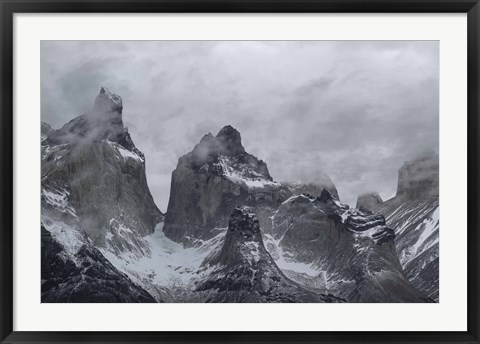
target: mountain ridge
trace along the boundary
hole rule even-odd
[[[245,151],[240,132],[230,125],[224,126],[215,136],[210,133],[204,135],[191,151],[180,157],[172,176],[170,198],[166,215],[158,209],[149,190],[145,172],[145,156],[135,146],[123,122],[123,100],[102,86],[91,111],[74,118],[55,131],[46,123],[41,124],[42,170],[42,218],[41,223],[43,251],[42,268],[45,278],[42,284],[42,299],[46,302],[69,302],[80,299],[110,302],[431,302],[427,296],[413,287],[407,279],[395,248],[395,236],[403,237],[405,233],[392,230],[394,219],[366,209],[355,209],[340,203],[335,185],[327,176],[319,176],[319,183],[288,183],[275,181],[270,174],[266,162]],[[409,164],[403,171],[399,201],[419,196],[410,189],[422,188],[426,190],[435,183],[420,181],[408,182],[408,178],[420,171],[425,175],[430,173],[428,161],[422,160],[420,167]],[[416,286],[424,289],[425,277],[414,265],[408,272],[416,271]],[[375,207],[391,204],[380,199],[373,202]],[[77,298],[68,298],[74,290]]]

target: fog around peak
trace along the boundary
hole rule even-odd
[[[246,151],[265,161],[274,180],[315,182],[326,175],[335,183],[342,201],[354,206],[358,194],[377,191],[384,201],[395,195],[399,167],[429,149],[438,152],[439,132],[439,44],[434,41],[312,41],[305,42],[252,41],[41,41],[41,119],[57,129],[75,117],[90,111],[102,85],[122,98],[123,119],[135,144],[145,155],[149,187],[159,207],[164,212],[169,198],[171,174],[180,157],[192,150],[205,134],[218,132],[227,124],[239,131]]]

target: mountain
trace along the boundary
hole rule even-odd
[[[338,301],[334,298],[307,291],[295,283],[287,279],[277,266],[272,258],[265,248],[260,230],[259,222],[252,208],[245,206],[240,206],[235,208],[229,221],[228,229],[222,248],[207,258],[202,265],[211,270],[207,279],[197,287],[195,291],[208,291],[207,302],[327,302]]]
[[[307,288],[338,296],[350,302],[425,302],[429,299],[415,290],[409,283],[404,274],[394,247],[394,234],[392,229],[386,225],[383,216],[351,208],[347,205],[342,204],[325,188],[318,198],[305,195],[293,196],[282,204],[272,218],[273,228],[273,235],[266,235],[266,247],[286,276]]]
[[[239,131],[227,125],[214,136],[209,133],[188,153],[181,157],[172,175],[171,193],[165,217],[157,208],[150,193],[145,174],[145,157],[135,146],[122,120],[123,99],[102,87],[91,111],[73,119],[56,131],[43,122],[41,140],[42,163],[41,218],[42,244],[42,302],[431,302],[429,298],[409,282],[396,252],[394,228],[400,228],[392,211],[387,224],[383,215],[363,208],[383,207],[400,202],[409,205],[419,197],[416,187],[430,199],[432,182],[418,178],[418,174],[429,176],[429,161],[411,162],[402,172],[395,202],[364,198],[361,209],[353,209],[339,201],[335,185],[320,175],[317,183],[278,183],[272,177],[265,162],[245,151]],[[410,269],[410,263],[425,258],[414,254],[426,247],[422,242],[413,252],[410,236],[398,231],[398,236],[405,246],[404,257],[415,257],[404,266],[410,277],[416,271],[421,271],[410,281],[425,291],[426,271]]]
[[[98,295],[105,295],[105,303],[115,298],[108,293],[116,289],[121,293],[125,283],[132,283],[109,263],[98,249],[103,248],[115,253],[127,251],[132,254],[143,255],[149,252],[143,237],[154,232],[155,226],[163,220],[163,215],[156,206],[148,188],[145,173],[145,157],[134,145],[127,130],[123,125],[122,112],[123,107],[121,98],[102,87],[90,112],[74,118],[58,130],[53,130],[47,123],[42,123],[41,148],[42,159],[41,172],[41,180],[42,228],[51,235],[51,241],[47,235],[42,235],[42,241],[47,247],[54,245],[63,249],[60,256],[76,265],[72,272],[80,279],[87,279],[88,272],[97,271],[99,277],[115,275],[117,279],[89,284],[91,288],[108,288],[108,291],[95,290]],[[63,300],[61,295],[68,290],[68,282],[60,280],[59,287],[66,290],[58,290],[45,296],[45,300],[52,302]],[[55,301],[54,294],[61,298]],[[119,297],[125,301],[131,299]]]
[[[395,243],[399,258],[407,277],[415,287],[437,302],[439,301],[439,162],[438,155],[433,152],[425,152],[412,161],[407,162],[399,169],[398,178],[398,184],[396,196],[377,206],[373,211],[384,215],[389,226],[395,229],[396,238]]]
[[[121,98],[102,87],[91,112],[75,118],[59,129],[48,133],[44,131],[45,138],[42,142],[42,192],[49,195],[53,194],[58,196],[67,194],[84,228],[97,245],[105,246],[108,237],[121,249],[123,244],[117,238],[131,229],[140,235],[152,233],[156,224],[162,220],[163,216],[156,206],[148,188],[145,173],[145,157],[134,145],[129,134],[122,121],[122,102]]]
[[[384,217],[370,212],[353,209],[339,202],[334,184],[330,185],[331,192],[317,185],[299,184],[281,184],[273,180],[265,163],[246,152],[241,143],[240,133],[230,126],[226,126],[215,136],[209,134],[204,136],[191,152],[180,158],[176,169],[172,175],[172,187],[169,205],[165,220],[164,233],[170,240],[199,249],[217,237],[215,253],[211,255],[196,268],[200,276],[195,282],[195,292],[209,292],[207,298],[210,302],[238,302],[248,295],[259,302],[264,300],[257,295],[263,293],[252,287],[251,279],[252,275],[268,280],[268,274],[283,276],[287,281],[319,295],[334,295],[349,302],[429,302],[428,298],[413,288],[405,276],[395,250],[393,230],[385,224]],[[220,246],[218,239],[224,236],[224,245]],[[239,230],[237,222],[249,229]],[[265,284],[257,283],[255,287],[261,288]],[[237,291],[242,289],[248,290],[247,294]],[[251,216],[250,222],[241,220]]]
[[[175,241],[190,244],[200,240],[210,239],[218,234],[218,229],[227,227],[230,216],[237,205],[250,205],[268,207],[278,205],[290,196],[291,192],[279,183],[274,181],[270,175],[266,163],[245,151],[242,145],[240,133],[231,126],[224,126],[215,137],[210,133],[204,136],[191,152],[181,157],[172,175],[170,198],[165,219],[164,232],[167,237]]]

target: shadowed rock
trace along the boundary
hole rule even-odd
[[[42,128],[45,138],[42,142],[42,188],[46,195],[60,195],[72,206],[82,225],[92,240],[99,246],[105,246],[105,239],[108,232],[115,232],[123,229],[132,230],[142,236],[153,232],[156,224],[163,219],[163,215],[156,207],[148,187],[145,172],[145,157],[134,145],[127,130],[123,125],[122,116],[122,102],[121,98],[102,87],[91,112],[73,119],[58,130],[51,130],[44,124]]]
[[[41,298],[43,303],[152,303],[156,302],[148,292],[134,284],[127,276],[117,270],[97,249],[89,245],[82,246],[75,255],[75,261],[66,254],[62,245],[53,239],[50,233],[42,225],[41,232],[41,262],[42,294]]]
[[[215,137],[210,133],[204,136],[191,152],[181,157],[172,175],[171,192],[165,222],[164,233],[174,241],[190,244],[199,239],[208,239],[216,235],[218,228],[227,228],[229,217],[236,206],[246,204],[256,207],[278,205],[291,195],[290,191],[279,183],[273,181],[265,162],[246,152],[242,144],[239,132],[231,126],[225,126]]]
[[[415,290],[409,283],[404,274],[395,250],[393,230],[386,225],[383,216],[357,210],[340,203],[328,190],[324,189],[318,198],[301,195],[292,197],[283,203],[272,218],[273,227],[272,238],[267,241],[278,244],[277,253],[274,245],[267,245],[286,274],[291,279],[306,287],[338,296],[350,302],[427,302],[428,298]]]
[[[250,207],[242,206],[235,208],[229,221],[229,225],[222,248],[204,261],[203,266],[213,270],[208,277],[196,290],[207,294],[207,302],[333,302],[339,300],[334,298],[309,292],[286,278],[274,262],[272,258],[265,248],[263,242],[258,219]]]

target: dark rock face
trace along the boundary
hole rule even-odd
[[[383,201],[378,193],[374,192],[373,193],[369,193],[360,195],[357,199],[356,208],[361,210],[368,211],[374,211],[383,204]]]
[[[241,143],[241,137],[237,130],[227,125],[215,137],[211,134],[205,135],[192,151],[180,158],[177,167],[173,172],[170,197],[165,222],[164,231],[167,237],[178,242],[189,243],[197,239],[209,239],[217,233],[213,228],[223,228],[227,226],[230,215],[235,207],[239,205],[248,205],[263,206],[278,205],[291,195],[290,191],[278,183],[274,182],[265,163],[254,156],[246,152]]]
[[[395,245],[402,265],[406,275],[415,287],[437,302],[439,301],[439,203],[439,173],[438,156],[434,153],[428,153],[420,156],[416,159],[406,163],[400,168],[397,195],[384,203],[375,210],[386,217],[388,225],[395,229],[396,235]]]
[[[42,123],[42,177],[41,181],[42,239],[42,302],[155,302],[150,294],[136,285],[109,262],[99,250],[103,249],[116,253],[126,251],[134,255],[143,255],[148,253],[149,248],[145,246],[143,236],[152,233],[157,223],[164,218],[156,206],[148,188],[145,173],[145,157],[134,145],[122,121],[122,102],[120,97],[102,87],[91,112],[73,119],[58,130],[51,129],[49,125]]]
[[[279,252],[275,252],[274,246],[266,246],[272,248],[272,255],[278,255],[291,262],[302,263],[310,270],[315,271],[314,276],[307,276],[300,270],[286,272],[287,276],[306,287],[324,291],[339,296],[350,302],[424,302],[428,299],[414,289],[405,277],[395,250],[393,230],[386,226],[383,216],[352,209],[338,201],[325,189],[319,197],[314,198],[303,195],[293,197],[282,204],[272,219],[274,229],[273,242],[277,242]]]
[[[97,249],[90,245],[83,245],[75,255],[73,259],[66,253],[62,245],[53,239],[49,231],[42,226],[41,231],[41,248],[42,259],[41,263],[42,293],[42,303],[121,303],[125,302],[140,303],[151,303],[156,302],[149,293],[137,286],[126,276],[118,271]]]
[[[220,251],[207,258],[203,265],[213,270],[208,277],[195,291],[207,293],[207,302],[326,302],[339,301],[334,298],[323,295],[316,295],[302,288],[293,282],[287,279],[274,262],[272,258],[265,248],[260,230],[259,222],[251,207],[241,206],[235,208],[229,222],[228,230],[226,234],[224,243]]]
[[[145,235],[153,232],[156,224],[162,220],[163,216],[154,203],[147,184],[145,173],[145,157],[134,145],[127,130],[123,125],[122,116],[122,102],[120,97],[102,88],[90,113],[75,118],[56,131],[50,130],[47,124],[42,124],[42,135],[45,135],[42,145],[42,189],[49,193],[58,194],[60,189],[68,192],[68,199],[86,232],[99,246],[104,246],[106,234],[110,231],[114,232],[120,230],[119,225],[135,229],[139,235]]]

